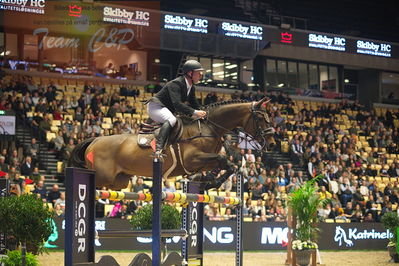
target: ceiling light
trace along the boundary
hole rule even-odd
[[[224,73],[224,71],[220,71],[218,72],[214,72],[213,75],[223,75]]]
[[[223,63],[215,63],[211,65],[214,67],[218,67],[223,66]]]
[[[226,69],[230,69],[235,68],[238,66],[235,64],[231,64],[233,65],[226,66]]]

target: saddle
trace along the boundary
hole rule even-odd
[[[148,123],[144,122],[140,124],[140,128],[138,133],[137,142],[138,140],[138,145],[143,148],[149,148],[151,147],[151,143],[158,135],[162,124],[157,123],[149,119],[147,122]],[[175,125],[172,129],[170,134],[168,138],[167,145],[169,145],[177,143],[180,139],[182,135],[183,131],[183,123],[181,119],[182,118],[177,117],[177,121]]]

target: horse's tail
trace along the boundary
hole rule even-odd
[[[93,141],[96,138],[90,138],[83,141],[77,145],[75,147],[72,151],[68,161],[68,166],[70,167],[74,167],[87,168],[85,161],[84,155],[87,148]]]

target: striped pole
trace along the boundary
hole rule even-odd
[[[139,192],[138,193],[132,192],[111,191],[101,190],[96,190],[96,198],[99,199],[120,200],[131,200],[148,201],[152,201],[152,194]]]
[[[196,194],[177,192],[162,192],[162,200],[169,202],[182,203],[190,202],[211,203],[225,204],[234,205],[240,205],[242,201],[237,197],[229,197],[209,195],[200,194]],[[148,201],[152,201],[152,194],[148,193],[123,192],[119,191],[112,191],[96,190],[96,197],[101,199],[120,200],[131,200]]]

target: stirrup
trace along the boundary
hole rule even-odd
[[[164,150],[158,150],[154,152],[153,153],[151,157],[156,158],[162,159],[167,156],[164,152]]]

